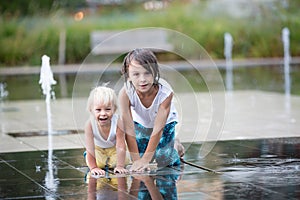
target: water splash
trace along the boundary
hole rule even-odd
[[[51,92],[52,88],[51,90],[51,86],[56,84],[56,82],[53,77],[53,74],[50,67],[50,59],[48,56],[44,55],[42,58],[42,64],[40,73],[40,77],[39,84],[41,84],[41,87],[44,95],[46,95],[46,102],[50,102],[51,97],[51,93],[53,94],[53,92]]]
[[[7,83],[2,83],[1,81],[0,86],[0,99],[1,103],[6,97],[7,99],[9,92],[5,89],[7,85],[5,84]]]
[[[2,83],[1,81],[0,86],[0,112],[4,111],[5,110],[4,107],[3,103],[4,101],[8,96],[9,92],[5,89],[6,87],[6,83]],[[3,126],[0,128],[3,129]]]
[[[232,62],[232,51],[233,41],[232,37],[230,33],[225,33],[224,36],[224,55],[226,59],[226,88],[228,91],[232,91],[233,89],[233,76],[232,67],[233,69]]]
[[[286,96],[290,96],[290,89],[291,91],[290,82],[290,64],[290,60],[291,58],[289,50],[290,46],[289,33],[290,35],[289,29],[287,28],[283,28],[282,31],[282,38],[284,50],[284,70],[285,88],[285,94]]]
[[[234,164],[236,164],[241,161],[240,160],[238,157],[238,153],[234,153],[236,154],[233,154],[233,160]]]
[[[54,177],[53,168],[54,170],[53,159],[52,134],[53,132],[52,127],[51,106],[50,104],[51,96],[53,97],[54,96],[54,92],[52,91],[51,86],[56,84],[56,81],[54,80],[52,71],[50,67],[50,59],[48,56],[44,55],[42,58],[42,64],[40,73],[40,77],[39,84],[41,84],[41,86],[43,93],[46,97],[45,101],[46,101],[47,118],[48,132],[48,171],[45,178],[45,184],[47,188],[51,191],[47,196],[46,199],[56,199],[53,197],[53,193],[55,193],[58,184]]]
[[[50,67],[50,59],[48,56],[44,55],[42,58],[42,64],[40,73],[40,77],[39,84],[41,84],[41,86],[43,93],[46,97],[45,102],[46,100],[47,119],[48,131],[48,135],[51,138],[53,130],[52,129],[51,107],[50,102],[51,96],[53,96],[54,92],[52,92],[51,86],[56,84],[56,82],[53,77],[53,74]],[[52,142],[50,143],[49,141],[49,150],[51,146],[52,148]]]

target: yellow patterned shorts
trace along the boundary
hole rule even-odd
[[[106,148],[102,148],[98,146],[95,146],[95,154],[97,166],[100,168],[105,168],[106,164],[107,164],[109,168],[115,168],[117,164],[117,154],[116,147]],[[129,164],[129,157],[127,151],[126,154],[125,165]],[[87,163],[87,160],[86,161]]]

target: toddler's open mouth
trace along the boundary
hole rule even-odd
[[[104,118],[99,118],[99,121],[104,121],[108,120],[108,117]]]

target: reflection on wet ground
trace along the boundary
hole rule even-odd
[[[300,138],[278,138],[276,139],[218,141],[212,151],[204,158],[199,157],[199,150],[202,144],[184,144],[187,148],[185,160],[197,165],[215,170],[220,173],[212,173],[187,164],[183,165],[179,168],[166,168],[141,174],[119,175],[107,173],[105,177],[99,178],[90,177],[83,160],[83,149],[63,150],[54,150],[53,155],[53,168],[49,171],[47,151],[40,151],[16,153],[0,153],[0,199],[95,199],[99,198],[108,199],[221,199],[300,199]]]

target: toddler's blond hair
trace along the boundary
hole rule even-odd
[[[92,89],[88,98],[87,103],[87,108],[86,108],[88,112],[91,112],[92,108],[92,107],[94,104],[94,102],[100,102],[106,105],[108,105],[110,102],[114,107],[114,111],[116,111],[118,107],[117,104],[117,97],[114,90],[108,87],[104,86],[97,86],[96,88]]]

